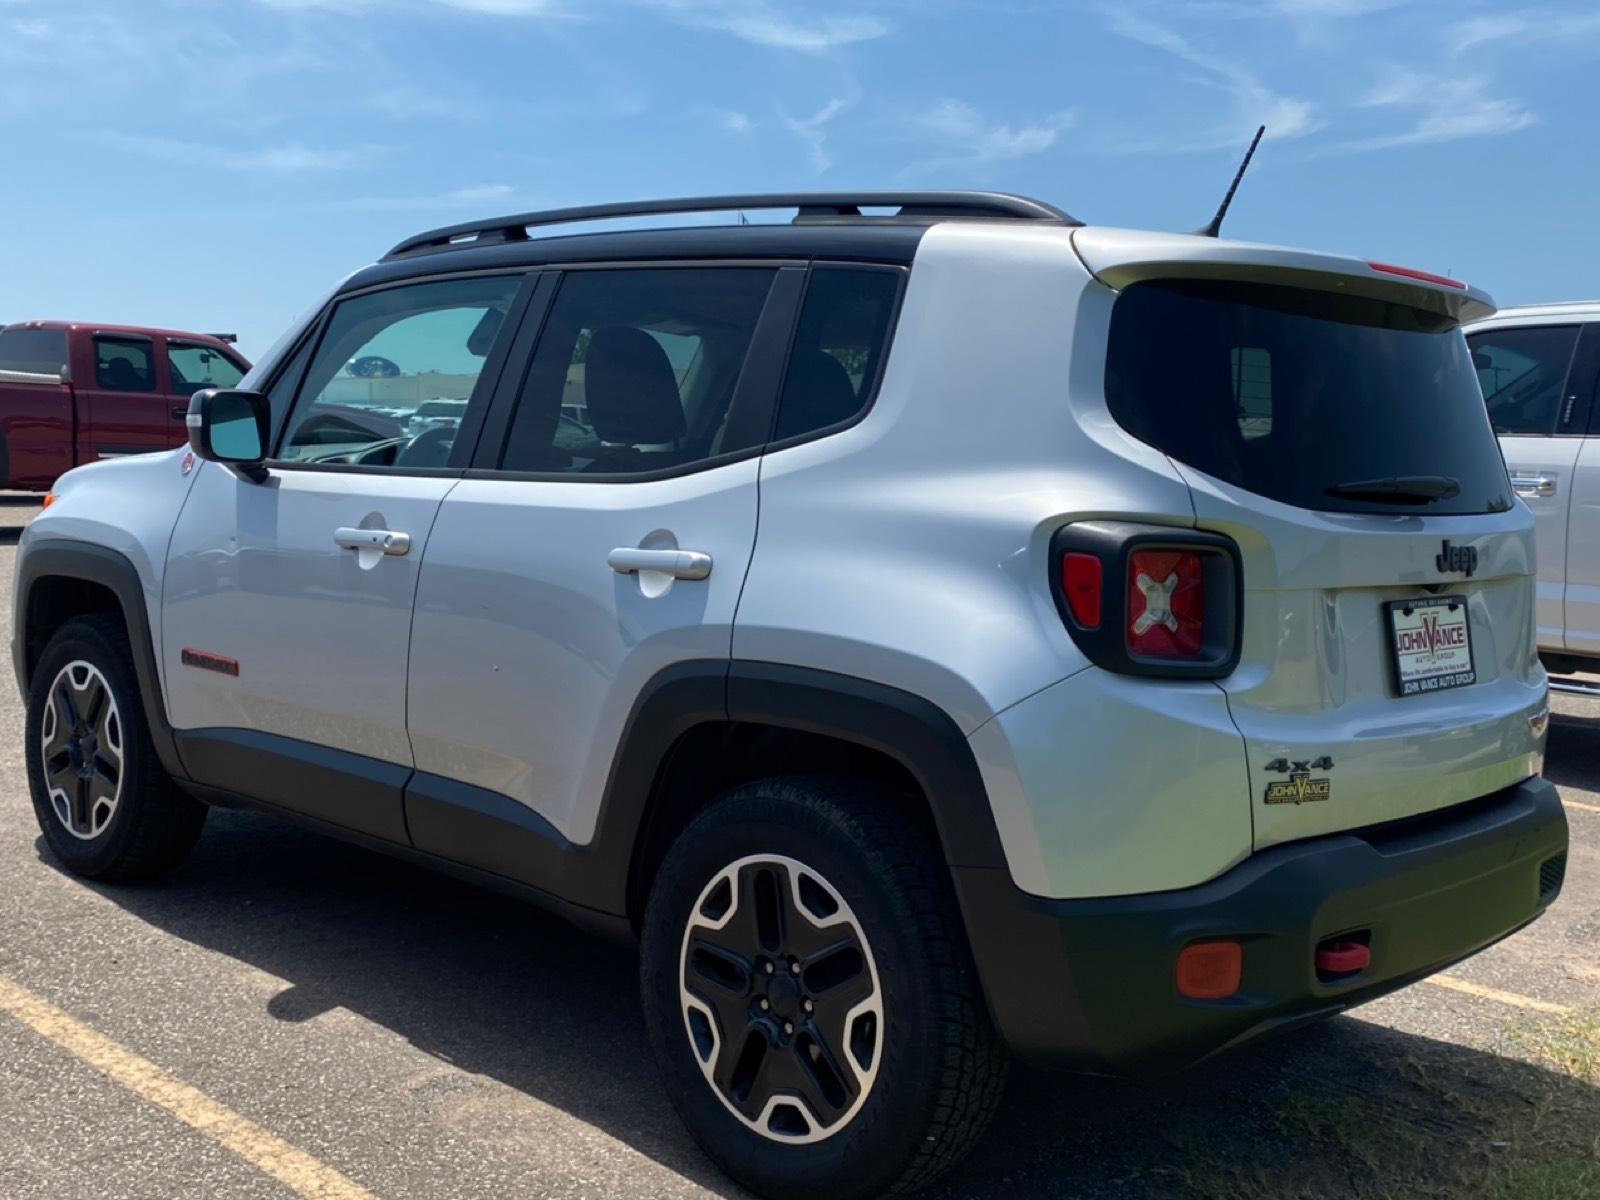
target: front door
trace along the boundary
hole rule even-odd
[[[687,660],[713,664],[728,660],[735,613],[756,536],[758,452],[770,429],[773,396],[803,271],[753,267],[674,267],[571,271],[562,278],[524,381],[504,391],[510,429],[501,443],[486,433],[482,464],[444,500],[423,564],[413,631],[409,726],[418,769],[405,808],[417,847],[538,884],[540,841],[590,842],[600,802],[629,713],[658,672]]]
[[[263,480],[249,480],[215,464],[204,464],[174,531],[164,586],[163,658],[169,710],[185,763],[197,782],[253,796],[389,840],[406,842],[399,797],[413,760],[405,726],[409,634],[418,575],[439,505],[461,474],[451,464],[456,428],[411,431],[411,415],[422,402],[444,391],[481,406],[494,386],[496,337],[526,277],[504,274],[412,284],[345,298],[331,312]],[[386,365],[375,374],[351,368],[376,358]]]
[[[1537,557],[1537,640],[1541,650],[1560,651],[1566,647],[1566,615],[1567,527],[1574,472],[1587,413],[1578,414],[1565,385],[1577,340],[1578,327],[1573,324],[1492,328],[1468,334],[1473,362],[1514,488],[1536,517]]]

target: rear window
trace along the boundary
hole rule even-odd
[[[1381,301],[1265,285],[1209,281],[1165,281],[1130,285],[1113,306],[1105,390],[1111,414],[1126,431],[1178,461],[1245,490],[1298,507],[1343,512],[1396,511],[1455,514],[1505,511],[1511,504],[1509,481],[1485,411],[1473,365],[1459,327],[1445,318]],[[1383,481],[1409,477],[1400,494],[1384,495]],[[1457,486],[1455,495],[1413,495],[1446,491],[1441,479]]]
[[[57,374],[65,371],[67,366],[67,335],[65,330],[12,328],[0,330],[0,370],[47,374]]]

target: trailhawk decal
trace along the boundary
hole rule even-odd
[[[180,652],[183,665],[235,677],[241,673],[238,661],[234,659],[191,648],[185,648]]]
[[[1327,778],[1313,778],[1310,773],[1313,769],[1331,771],[1334,765],[1331,757],[1325,756],[1311,761],[1290,761],[1281,757],[1266,764],[1265,770],[1272,772],[1288,772],[1288,780],[1269,782],[1265,791],[1264,804],[1298,804],[1331,799],[1331,780]]]

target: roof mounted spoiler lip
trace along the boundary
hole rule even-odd
[[[1497,309],[1490,294],[1463,282],[1418,273],[1396,274],[1394,268],[1351,257],[1276,246],[1185,235],[1081,227],[1073,231],[1073,245],[1088,271],[1104,284],[1118,290],[1137,282],[1156,279],[1225,279],[1293,286],[1385,300],[1444,315],[1462,324],[1490,317]]]
[[[880,220],[978,219],[1035,221],[1071,226],[1082,224],[1061,209],[1040,200],[1003,192],[949,190],[945,191],[893,191],[766,193],[691,197],[578,206],[523,213],[442,227],[407,238],[386,253],[383,262],[414,253],[445,249],[455,245],[484,245],[528,240],[528,228],[633,217],[797,208],[796,223],[841,221],[855,219]],[[891,218],[865,218],[862,208],[894,208],[899,211]]]

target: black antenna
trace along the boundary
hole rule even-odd
[[[1214,238],[1218,236],[1223,221],[1238,187],[1265,132],[1265,126],[1261,125],[1257,130],[1217,212],[1208,225],[1196,231],[1196,235]]]

